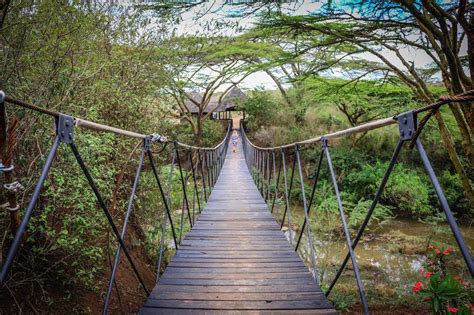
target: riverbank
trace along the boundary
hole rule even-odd
[[[470,278],[449,227],[445,222],[428,223],[410,219],[393,218],[379,223],[370,225],[363,237],[356,250],[356,255],[367,300],[373,311],[379,314],[417,314],[430,313],[428,305],[422,301],[411,291],[412,285],[420,279],[420,271],[425,261],[426,248],[429,243],[452,247],[454,252],[450,263],[454,269],[466,279]],[[327,218],[320,218],[320,222],[312,222],[311,227],[321,285],[323,289],[328,287],[335,275],[347,252],[347,247],[341,230],[334,223],[335,229],[328,233],[328,227]],[[352,267],[350,262],[329,297],[340,312],[357,312],[360,308],[360,301]],[[302,207],[294,205],[291,209],[291,229],[288,229],[287,220],[283,228],[289,241],[291,231],[294,244],[298,238],[304,218],[304,213]],[[304,260],[307,266],[311,266],[310,251],[305,233],[300,244],[299,254]],[[474,248],[474,234],[471,226],[463,225],[461,230],[470,249]],[[284,209],[276,209],[274,215],[277,220],[281,220]],[[333,217],[333,223],[341,218]],[[317,221],[313,212],[312,220]]]

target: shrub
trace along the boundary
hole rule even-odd
[[[429,204],[430,198],[430,186],[425,179],[420,176],[417,172],[410,169],[402,164],[400,164],[395,167],[385,188],[381,199],[382,203],[394,206],[399,210],[403,212],[407,212],[416,217],[422,217],[432,213],[432,209]],[[360,199],[367,198],[374,195],[388,166],[388,163],[379,161],[372,165],[368,164],[364,165],[359,171],[353,172],[346,177],[345,186],[349,188]]]
[[[429,244],[428,246],[427,259],[423,269],[420,270],[420,274],[423,275],[423,279],[415,283],[412,288],[412,292],[417,295],[425,302],[430,304],[432,309],[433,314],[472,314],[472,304],[470,304],[473,295],[472,288],[470,281],[461,279],[462,277],[454,274],[448,270],[447,262],[451,257],[453,252],[450,247],[442,248]]]

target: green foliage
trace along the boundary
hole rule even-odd
[[[416,217],[423,217],[434,212],[429,203],[430,195],[429,185],[423,177],[417,174],[417,172],[402,164],[398,164],[391,175],[382,195],[382,202],[397,207],[398,211],[407,211],[412,215]],[[374,164],[366,164],[357,172],[350,173],[346,178],[345,186],[350,188],[353,191],[361,198],[374,195],[388,166],[388,163],[378,161]]]
[[[273,120],[273,113],[276,106],[275,102],[267,92],[260,91],[254,90],[248,94],[248,98],[241,104],[239,106],[239,110],[245,111],[249,123],[248,127],[253,129],[261,125],[266,125]]]
[[[368,211],[372,203],[372,200],[368,200],[360,199],[353,207],[347,220],[347,222],[350,227],[357,228],[360,226],[365,219]],[[390,207],[385,206],[378,204],[371,216],[371,223],[378,223],[384,221],[393,217],[392,210]]]
[[[463,190],[462,185],[457,175],[452,173],[448,170],[444,170],[441,174],[439,174],[438,178],[442,187],[446,197],[449,205],[455,210],[464,215],[472,215],[474,210],[474,209],[469,206],[469,202],[462,193]],[[435,199],[434,193],[432,198]],[[437,201],[434,202],[437,204]]]
[[[34,216],[28,227],[30,249],[35,261],[53,257],[57,260],[49,272],[48,276],[60,278],[63,285],[81,285],[98,289],[96,278],[103,270],[104,251],[106,243],[102,236],[109,231],[104,214],[97,206],[96,198],[69,150],[65,147],[60,150],[58,161],[51,171],[42,196],[47,201],[38,215]],[[115,152],[112,145],[114,136],[85,134],[77,142],[82,156],[89,168],[98,188],[106,199],[111,198],[114,176],[117,170],[112,166],[103,167],[112,159]]]
[[[107,3],[94,4],[77,1],[26,1],[10,1],[2,30],[1,47],[2,76],[0,86],[10,96],[31,102],[42,107],[121,128],[146,133],[172,134],[171,130],[181,129],[183,124],[176,120],[168,100],[160,94],[160,87],[163,83],[166,64],[163,36],[167,26],[156,23],[150,24],[141,12]],[[21,292],[22,299],[50,305],[54,299],[48,294],[58,291],[74,292],[77,288],[96,290],[102,287],[104,271],[109,270],[108,255],[112,255],[116,242],[105,216],[67,145],[62,145],[51,170],[38,205],[28,226],[28,239],[11,273],[13,281],[22,281]],[[97,133],[76,128],[75,141],[118,227],[122,224],[141,140],[116,136],[107,133]],[[10,118],[15,114],[20,120],[17,150],[15,157],[16,177],[27,189],[20,197],[22,212],[28,200],[50,147],[54,125],[51,117],[13,107],[7,107]],[[131,221],[140,221],[140,225],[129,224],[127,238],[133,251],[134,244],[151,242],[139,232],[160,223],[155,220],[162,217],[163,209],[156,199],[150,197],[153,191],[156,197],[156,183],[142,179],[148,175],[143,174],[139,187],[150,194],[139,196],[132,210]],[[145,201],[141,202],[142,197],[157,205],[152,215],[146,217],[149,221],[135,219],[135,212],[140,213]],[[207,128],[213,136],[210,141],[218,139],[222,132],[217,124]],[[10,219],[3,215],[0,221],[0,230],[8,232]],[[78,297],[74,294],[65,294],[64,299],[68,305]],[[31,299],[24,292],[43,292]],[[168,163],[169,156],[166,152],[159,161]],[[10,234],[6,234],[4,245],[9,243]]]

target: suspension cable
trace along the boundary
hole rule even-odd
[[[111,126],[76,117],[73,117],[75,122],[75,126],[80,128],[97,131],[107,132],[129,137],[144,139],[150,136],[150,135]],[[36,105],[20,100],[5,95],[4,101],[8,103],[28,109],[51,116],[52,117],[57,118],[64,113],[46,109]],[[217,149],[228,139],[227,132],[226,135],[222,141],[213,147],[202,147],[194,146],[176,141],[177,144],[181,147],[189,149],[198,149],[206,151],[212,151]],[[157,140],[162,143],[175,142],[170,140],[163,136],[159,136]],[[0,90],[1,95],[5,93]],[[231,124],[229,124],[228,129],[231,128]]]

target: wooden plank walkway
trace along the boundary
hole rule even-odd
[[[238,151],[234,154],[230,148],[221,173],[204,209],[192,229],[188,234],[141,310],[140,314],[284,314],[290,313],[307,314],[337,314],[316,284],[310,272],[292,248],[277,224],[249,174],[240,144]]]

